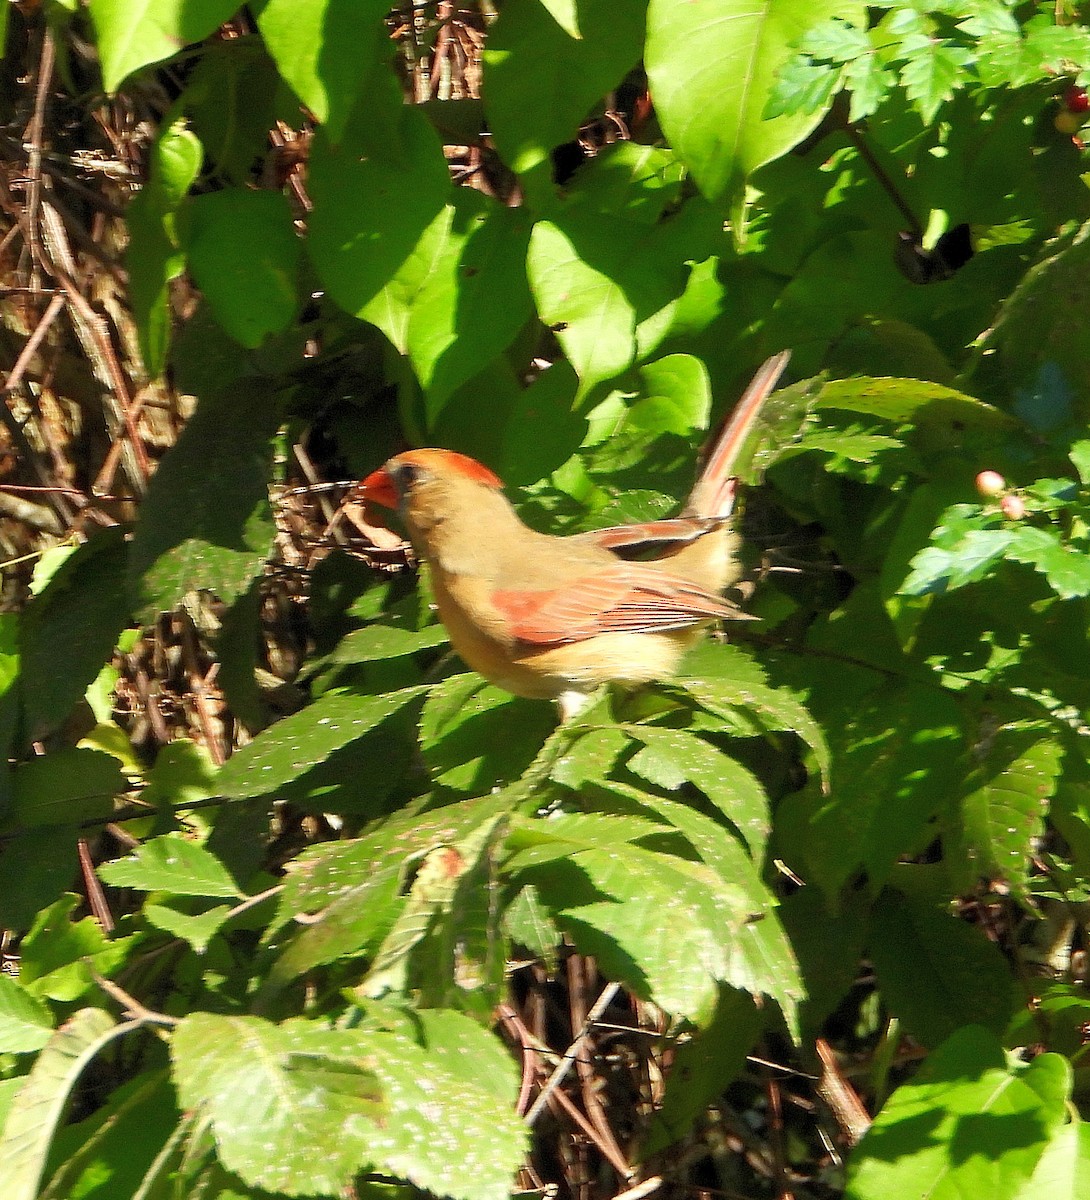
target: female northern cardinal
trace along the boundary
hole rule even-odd
[[[437,609],[454,648],[468,665],[494,683],[519,696],[557,699],[565,716],[576,710],[591,690],[608,680],[631,685],[667,678],[707,622],[745,616],[720,593],[738,577],[735,534],[729,529],[737,482],[731,475],[737,454],[786,365],[788,351],[769,359],[758,371],[712,449],[681,516],[566,536],[544,535],[525,526],[501,492],[502,482],[485,466],[464,454],[440,449],[420,449],[398,454],[360,483],[362,498],[400,511],[417,552],[429,563]],[[626,554],[656,552],[652,561],[628,561]]]

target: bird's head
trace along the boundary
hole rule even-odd
[[[426,448],[404,452],[390,459],[380,468],[361,481],[360,490],[363,500],[396,510],[403,506],[419,493],[440,489],[447,485],[473,484],[494,491],[502,490],[502,483],[494,473],[475,459],[457,452],[440,449]]]
[[[414,540],[425,539],[442,524],[452,528],[471,521],[485,512],[512,511],[502,493],[502,482],[491,470],[469,456],[448,450],[426,448],[406,452],[395,456],[361,482],[359,492],[364,500],[398,511]]]

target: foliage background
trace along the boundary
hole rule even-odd
[[[1083,1197],[1090,1164],[1082,1113],[1090,779],[1087,762],[1090,470],[1084,105],[1090,40],[1079,6],[775,0],[530,0],[389,7],[369,0],[25,0],[0,7],[3,424],[0,541],[7,561],[0,626],[0,923],[9,930],[0,993],[0,1150],[15,1198],[444,1195],[469,1200],[526,1191],[579,1195]],[[688,485],[696,447],[766,355],[792,349],[792,383],[777,395],[745,464],[752,622],[696,651],[678,680],[636,695],[603,695],[573,724],[485,685],[450,656],[399,538],[319,481],[359,477],[407,442],[466,449],[499,471],[528,522],[561,531],[667,512]]]

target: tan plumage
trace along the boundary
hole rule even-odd
[[[680,517],[561,537],[528,529],[502,494],[500,481],[486,467],[465,455],[438,449],[421,449],[397,455],[361,483],[363,499],[398,508],[418,553],[429,562],[437,608],[455,649],[470,667],[515,695],[558,699],[568,711],[603,681],[634,685],[668,677],[707,622],[744,616],[720,594],[737,576],[737,538],[729,526],[734,497],[733,463],[762,406],[787,363],[786,352],[767,361],[758,372],[717,441]],[[653,561],[628,561],[620,552],[658,551]]]

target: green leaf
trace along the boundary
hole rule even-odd
[[[0,973],[0,1053],[11,1054],[29,1053],[40,1050],[46,1045],[53,1033],[53,1020],[48,1008],[41,1000],[27,992],[16,979]]]
[[[815,407],[837,409],[878,417],[899,424],[909,422],[951,427],[974,426],[999,429],[1012,427],[1017,423],[1009,414],[969,395],[937,383],[924,380],[871,377],[854,377],[825,383],[816,397]]]
[[[267,489],[272,457],[271,439],[280,415],[266,383],[237,381],[229,392],[204,397],[175,444],[157,469],[144,500],[130,552],[129,579],[141,596],[141,614],[149,620],[178,603],[190,590],[205,588],[215,593],[228,605],[247,589],[268,556],[274,534]]]
[[[971,52],[966,48],[953,45],[925,35],[920,36],[902,44],[902,53],[908,55],[901,70],[901,82],[909,99],[916,105],[924,122],[931,125],[942,102],[951,98],[965,66],[972,61]]]
[[[983,1025],[999,1037],[1019,1006],[1015,981],[1001,951],[979,930],[935,906],[892,891],[885,892],[872,913],[870,950],[885,1003],[903,1022],[907,1031],[926,1046],[936,1046],[966,1024]]]
[[[148,902],[143,906],[143,915],[150,923],[166,932],[187,942],[197,954],[204,954],[211,940],[223,926],[232,911],[229,905],[216,905],[196,913],[189,913],[171,905]]]
[[[58,895],[71,885],[79,833],[77,827],[45,827],[24,833],[0,845],[0,875],[5,881],[5,887],[0,890],[0,918],[6,927],[24,931],[31,926],[37,913],[52,904]]]
[[[294,317],[299,303],[297,282],[301,245],[286,196],[278,192],[228,188],[193,198],[187,242],[190,269],[218,322],[229,335],[250,350],[260,346],[267,336],[284,330]]]
[[[685,169],[670,149],[621,140],[605,146],[580,169],[570,185],[580,202],[588,203],[598,211],[650,225],[660,220],[666,209],[681,199]]]
[[[147,775],[147,784],[140,796],[142,803],[165,810],[172,811],[214,795],[217,771],[206,748],[185,738],[179,738],[159,748],[153,765]]]
[[[201,41],[235,13],[238,0],[90,0],[90,11],[95,27],[105,89],[112,94],[128,76],[146,66],[173,56],[189,44]]]
[[[166,1068],[143,1072],[119,1087],[89,1117],[74,1125],[68,1124],[60,1131],[53,1148],[53,1160],[61,1163],[40,1195],[40,1200],[109,1200],[113,1197],[138,1197],[142,1183],[147,1186],[148,1174],[163,1166],[163,1149],[177,1143],[180,1117]]]
[[[571,410],[578,387],[578,377],[567,362],[559,360],[545,370],[526,388],[521,391],[501,437],[500,449],[495,461],[498,472],[510,487],[524,487],[537,483],[562,466],[576,451],[583,442],[587,431],[587,420]]]
[[[129,205],[125,215],[129,238],[125,259],[129,277],[129,294],[140,342],[141,353],[149,376],[160,376],[166,365],[171,329],[169,283],[185,269],[185,254],[178,239],[176,217],[200,171],[203,157],[202,143],[181,118],[161,130],[150,151],[148,180]]]
[[[134,938],[108,938],[97,919],[89,916],[77,922],[71,921],[71,914],[77,903],[77,897],[67,894],[39,912],[20,947],[20,984],[34,995],[68,1003],[80,997],[94,986],[91,970],[106,975],[124,962]]]
[[[40,1054],[15,1099],[0,1137],[0,1153],[5,1163],[5,1193],[13,1200],[36,1200],[48,1154],[73,1090],[86,1067],[108,1042],[126,1030],[102,1010],[86,1008],[78,1011],[53,1035]]]
[[[398,914],[401,881],[409,865],[441,846],[456,844],[510,806],[503,796],[489,796],[454,804],[423,817],[411,812],[396,815],[359,839],[307,850],[290,864],[275,928],[303,913],[315,915],[291,941],[270,970],[269,991],[278,990],[299,975],[322,964],[372,952]]]
[[[803,139],[820,120],[820,112],[764,119],[764,111],[779,69],[788,62],[802,35],[820,20],[838,15],[864,24],[863,6],[851,0],[773,0],[757,8],[745,0],[691,0],[683,5],[670,0],[651,0],[648,10],[648,28],[645,61],[658,117],[671,145],[690,168],[699,186],[708,199],[738,201],[747,178],[759,167],[783,154]]]
[[[629,419],[642,429],[656,433],[671,433],[688,439],[706,429],[711,414],[711,391],[707,369],[701,360],[689,354],[673,354],[642,366],[639,370],[642,397],[631,407]]]
[[[1029,1181],[1017,1194],[1017,1200],[1090,1200],[1090,1127],[1083,1120],[1074,1120],[1053,1133]]]
[[[513,696],[483,680],[481,676],[472,673],[450,677],[430,690],[421,715],[420,746],[426,763],[436,782],[450,789],[477,794],[519,777],[534,759],[547,735],[555,728],[555,715],[546,704]]]
[[[382,661],[406,656],[443,645],[449,640],[444,626],[437,624],[418,630],[403,624],[395,624],[390,616],[381,622],[376,622],[348,633],[322,661],[326,664],[359,663]]]
[[[822,778],[829,779],[830,757],[823,731],[797,697],[789,689],[772,687],[760,666],[737,646],[715,645],[699,659],[701,676],[679,678],[676,683],[702,708],[724,718],[733,730],[748,736],[766,730],[794,732],[813,750]]]
[[[377,728],[424,692],[423,687],[410,687],[399,691],[375,696],[329,692],[301,711],[278,722],[232,756],[221,770],[217,784],[224,795],[236,799],[268,795],[325,760],[331,753]]]
[[[896,1090],[855,1150],[849,1163],[845,1200],[888,1200],[893,1196],[925,1195],[934,1200],[959,1200],[966,1195],[1013,1200],[1034,1171],[1046,1143],[1065,1119],[1062,1095],[1046,1101],[1031,1084],[1032,1075],[1069,1077],[1069,1067],[1059,1055],[1044,1054],[1022,1071],[1010,1066],[996,1037],[972,1025],[958,1031],[929,1057],[916,1077]]]
[[[490,128],[502,157],[518,175],[546,168],[550,149],[575,138],[581,123],[593,106],[622,80],[639,59],[643,48],[645,0],[578,0],[578,33],[559,20],[556,7],[534,0],[505,6],[490,32],[484,53],[483,95]],[[544,189],[550,181],[545,177],[540,183]]]
[[[567,932],[582,952],[595,954],[606,974],[675,1015],[705,1026],[715,1011],[720,980],[750,991],[771,993],[784,1004],[789,1022],[800,989],[790,949],[765,940],[760,930],[767,924],[778,926],[759,883],[755,888],[728,881],[704,865],[643,849],[627,842],[627,836],[641,836],[635,816],[592,815],[519,823],[511,843],[516,851],[506,868],[515,883],[533,885],[560,928]],[[640,797],[648,808],[655,804],[655,797]]]
[[[954,839],[959,845],[961,861],[951,865],[970,890],[981,878],[1008,883],[1015,895],[1028,901],[1028,878],[1035,847],[1043,829],[1049,801],[1060,775],[1064,752],[1051,727],[1041,724],[1005,726],[989,739],[986,753],[966,782],[970,790],[960,803],[960,829]]]
[[[687,731],[640,725],[629,727],[629,733],[643,743],[644,748],[629,760],[627,768],[660,787],[675,790],[686,782],[696,786],[740,832],[755,857],[762,856],[770,829],[768,799],[756,778],[738,762],[705,740]]]
[[[48,826],[77,824],[88,820],[106,818],[113,810],[115,796],[130,787],[116,758],[101,751],[71,747],[62,747],[16,766],[14,774],[13,808],[5,825],[9,831]]]
[[[322,282],[336,302],[348,312],[375,321],[380,312],[378,304],[395,305],[402,271],[433,223],[444,214],[451,189],[448,170],[437,135],[422,112],[403,103],[400,87],[391,73],[383,69],[372,77],[366,109],[357,108],[338,145],[321,128],[316,132],[309,159],[308,191],[315,207],[309,219],[307,248]],[[368,307],[385,288],[390,298]],[[379,320],[380,327],[390,336],[390,320]]]
[[[429,420],[433,422],[452,393],[507,347],[532,313],[525,263],[531,227],[523,209],[502,206],[475,190],[460,187],[452,193],[452,218],[442,244],[435,247],[428,269],[412,302],[404,345],[426,395]]]
[[[242,894],[220,861],[208,850],[180,835],[167,834],[143,843],[131,856],[105,864],[98,869],[104,881],[114,886],[135,888],[149,892],[161,891],[181,896],[220,897],[237,898]]]
[[[113,651],[130,615],[130,599],[125,577],[125,563],[128,550],[123,527],[100,531],[76,549],[25,608],[20,631],[20,649],[23,668],[21,684],[26,735],[33,740],[42,737],[64,723]]]
[[[1062,543],[1056,531],[1022,525],[1013,530],[1006,557],[1033,566],[1047,581],[1060,598],[1065,600],[1090,595],[1090,556]]]
[[[389,990],[414,997],[421,1006],[467,1010],[486,1023],[500,998],[506,960],[505,946],[499,930],[499,898],[494,857],[506,831],[504,816],[499,816],[482,825],[460,842],[431,850],[419,866],[404,909],[380,946],[362,988],[364,995],[379,996]]]
[[[383,20],[390,8],[385,0],[319,0],[264,0],[254,7],[259,31],[280,73],[313,116],[327,130],[333,144],[340,139],[354,105],[365,92],[373,72],[385,69],[386,31]]]
[[[566,356],[581,378],[576,403],[586,398],[594,385],[623,373],[635,361],[651,353],[665,334],[671,317],[670,304],[683,291],[682,267],[667,239],[668,227],[648,227],[591,212],[570,211],[554,221],[539,221],[531,234],[527,267],[532,291],[542,321],[553,327]]]
[[[374,1171],[407,1179],[419,1188],[459,1200],[507,1200],[512,1177],[526,1149],[527,1133],[515,1116],[463,1061],[454,1072],[439,1057],[392,1030],[331,1030],[301,1018],[277,1026],[256,1018],[194,1014],[180,1022],[172,1038],[173,1071],[183,1106],[205,1112],[213,1125],[221,1161],[250,1185],[291,1194],[339,1194],[359,1171]],[[489,1050],[481,1065],[495,1065],[489,1033],[461,1026],[463,1060],[478,1045]]]
[[[836,673],[817,683],[808,701],[830,737],[833,758],[832,785],[826,797],[812,783],[800,803],[804,810],[800,849],[814,878],[831,898],[858,869],[865,869],[874,882],[882,884],[901,855],[922,852],[935,836],[934,818],[947,806],[965,771],[960,759],[964,744],[958,709],[950,697],[934,687],[907,683],[894,687],[885,676],[841,664]]]

